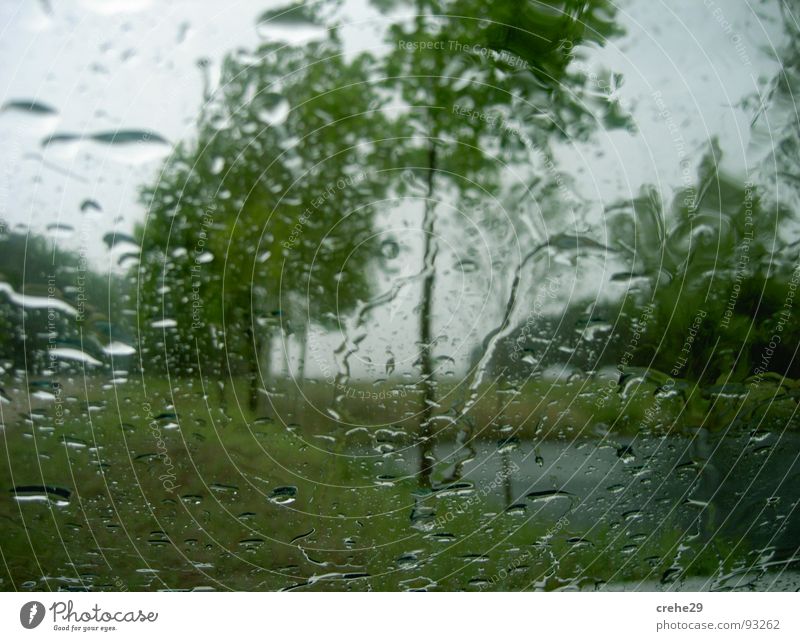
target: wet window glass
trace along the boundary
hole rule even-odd
[[[0,6],[0,154],[0,509],[2,590],[797,590],[800,586],[800,358],[800,163],[796,96],[800,88],[797,6],[778,0],[749,3],[625,0],[351,0],[157,3],[149,0],[13,1]]]

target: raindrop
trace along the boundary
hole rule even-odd
[[[617,456],[625,463],[630,463],[635,459],[635,455],[633,449],[630,445],[625,445],[617,449]]]
[[[58,507],[68,506],[71,494],[71,491],[61,487],[53,486],[29,485],[31,486],[17,486],[10,490],[15,500],[19,502],[43,502],[52,504]]]
[[[501,453],[515,451],[520,445],[520,439],[517,437],[509,437],[498,442],[497,446],[498,450],[497,451]]]
[[[251,549],[255,549],[262,546],[264,544],[265,540],[261,538],[247,538],[239,541],[239,545],[244,548]]]
[[[622,518],[627,522],[639,520],[643,518],[643,514],[641,510],[630,510],[622,513]]]
[[[41,116],[53,115],[57,113],[56,109],[44,103],[33,100],[19,99],[21,100],[11,100],[4,103],[0,111],[15,111],[27,113],[34,115]]]
[[[218,483],[213,483],[208,486],[213,491],[221,493],[238,493],[238,486],[226,484]]]
[[[440,498],[452,496],[465,496],[473,493],[474,489],[474,483],[467,481],[460,481],[462,482],[450,483],[441,489],[437,489],[437,498]]]
[[[52,357],[81,362],[87,365],[94,366],[102,365],[102,363],[83,351],[75,348],[63,347],[58,347],[50,350],[49,353]]]
[[[393,240],[389,239],[382,242],[380,246],[380,252],[382,256],[386,259],[396,259],[400,252],[400,248],[397,242]]]
[[[148,544],[157,547],[161,547],[166,546],[172,544],[168,537],[166,533],[162,531],[152,531],[148,540]]]
[[[563,498],[571,499],[573,495],[563,490],[546,490],[544,491],[537,491],[526,494],[526,497],[533,502],[540,502],[544,503]]]
[[[272,491],[268,498],[270,502],[280,505],[285,505],[293,503],[295,501],[297,494],[297,488],[294,486],[281,486],[272,490]]]
[[[390,355],[386,362],[385,367],[385,372],[387,376],[393,373],[395,369],[395,359],[393,355],[389,352]]]
[[[440,533],[436,533],[429,535],[429,538],[434,541],[444,543],[451,542],[456,540],[456,536],[454,534],[447,532],[442,532]]]
[[[396,477],[392,475],[383,474],[376,476],[376,484],[380,486],[387,487],[391,487],[395,485]]]
[[[258,18],[256,29],[260,37],[272,41],[284,42],[294,45],[301,44],[313,40],[321,39],[327,37],[327,29],[312,19],[304,6],[300,5],[296,8],[287,10],[279,9],[266,12]]]
[[[312,528],[306,532],[300,534],[291,539],[289,543],[293,544],[300,540],[304,539],[310,536],[315,533],[316,529]]]
[[[136,353],[136,349],[131,346],[118,341],[114,341],[103,347],[103,351],[106,355],[113,356],[129,356]]]
[[[162,329],[171,328],[177,327],[177,321],[173,319],[163,319],[151,322],[151,327],[158,329]]]
[[[219,175],[223,170],[225,166],[225,161],[223,157],[218,156],[213,159],[210,171],[214,175]]]
[[[594,544],[590,541],[586,539],[579,537],[572,537],[568,539],[567,538],[567,542],[574,547],[582,547],[593,546]]]
[[[410,518],[413,527],[424,530],[433,529],[436,512],[431,506],[422,505],[416,504],[413,509]]]
[[[120,244],[129,244],[138,248],[138,243],[134,237],[128,234],[113,232],[108,232],[103,237],[103,241],[110,250]]]
[[[64,239],[69,238],[74,234],[74,228],[72,225],[61,223],[52,223],[47,225],[46,229],[51,236]]]
[[[56,133],[46,138],[42,141],[41,146],[46,147],[55,144],[72,142],[82,140],[90,140],[98,143],[110,145],[153,144],[158,144],[169,145],[168,141],[158,134],[151,131],[143,130],[116,130],[86,135],[71,133]]]
[[[290,106],[288,100],[279,94],[266,94],[263,98],[265,105],[258,113],[258,117],[261,122],[270,126],[277,126],[283,124],[289,116],[290,110]]]
[[[0,293],[5,293],[13,304],[17,305],[24,308],[31,308],[46,309],[49,311],[56,310],[64,312],[71,316],[78,316],[77,310],[67,303],[55,297],[35,296],[24,294],[19,294],[7,283],[0,282]]]
[[[66,447],[74,449],[83,449],[87,447],[88,443],[81,439],[75,437],[63,436],[60,440]]]
[[[397,558],[396,564],[399,568],[406,569],[412,569],[416,568],[419,564],[419,559],[416,553],[406,553]]]

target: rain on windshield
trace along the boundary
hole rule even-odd
[[[800,88],[797,15],[781,0],[750,3],[611,1],[345,0],[244,2],[232,10],[214,2],[44,1],[3,3],[0,210],[0,505],[3,590],[797,590],[800,586],[800,359],[800,155],[795,94]]]

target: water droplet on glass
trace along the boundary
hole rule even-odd
[[[285,42],[292,45],[297,45],[313,40],[321,39],[327,37],[327,29],[315,21],[311,16],[308,8],[301,5],[292,10],[280,9],[266,12],[260,16],[257,22],[256,28],[258,35],[268,41]]]
[[[222,156],[218,156],[213,159],[211,167],[211,173],[214,175],[220,175],[225,167],[225,160]]]
[[[268,498],[270,502],[280,505],[285,505],[293,503],[295,501],[297,494],[297,487],[293,486],[283,486],[273,489]]]
[[[288,101],[283,96],[276,94],[267,94],[259,99],[263,102],[263,106],[258,112],[258,117],[261,122],[270,126],[278,126],[284,123],[288,117],[290,112],[290,106]]]
[[[34,100],[20,99],[18,100],[11,100],[6,102],[0,107],[0,111],[16,111],[38,116],[45,116],[54,115],[57,113],[56,109],[44,103]]]
[[[61,487],[53,486],[29,485],[31,486],[16,486],[11,491],[13,498],[17,501],[22,503],[27,502],[39,502],[48,503],[62,508],[70,503],[71,491]]]
[[[103,347],[103,351],[106,355],[113,356],[129,356],[136,353],[136,349],[128,344],[117,341],[114,341]]]
[[[57,347],[50,350],[51,357],[56,358],[60,358],[65,360],[78,361],[90,366],[97,366],[102,364],[101,362],[80,349],[67,347]]]
[[[178,324],[176,320],[172,319],[161,319],[150,323],[153,328],[160,329],[172,328],[177,327]]]
[[[390,239],[389,240],[385,240],[381,243],[380,248],[381,255],[386,259],[396,259],[400,252],[399,244],[395,241]]]

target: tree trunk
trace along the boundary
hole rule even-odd
[[[300,352],[294,390],[295,396],[293,412],[295,422],[300,422],[300,418],[298,413],[300,408],[305,406],[304,390],[306,358],[307,354],[308,334],[308,328],[304,323],[302,329],[299,335],[300,347]]]
[[[219,352],[219,370],[217,373],[218,378],[217,383],[219,387],[219,392],[220,406],[225,412],[227,409],[227,396],[226,392],[227,372],[228,371],[226,350],[222,349]]]
[[[254,338],[252,330],[247,330],[248,336],[253,340],[249,341],[251,345],[246,346],[250,355],[248,359],[248,376],[249,398],[249,408],[253,413],[257,413],[259,406],[259,381],[260,383],[259,361],[261,349],[260,342],[257,338]]]
[[[431,141],[428,156],[427,196],[423,223],[424,245],[424,277],[421,296],[420,329],[419,341],[421,345],[422,401],[419,428],[420,446],[420,484],[427,488],[431,488],[431,477],[435,460],[433,452],[435,438],[432,436],[431,422],[435,400],[435,387],[432,348],[433,332],[433,299],[435,288],[435,265],[437,246],[434,239],[435,215],[435,205],[432,201],[434,190],[436,163],[436,154],[435,143]]]

